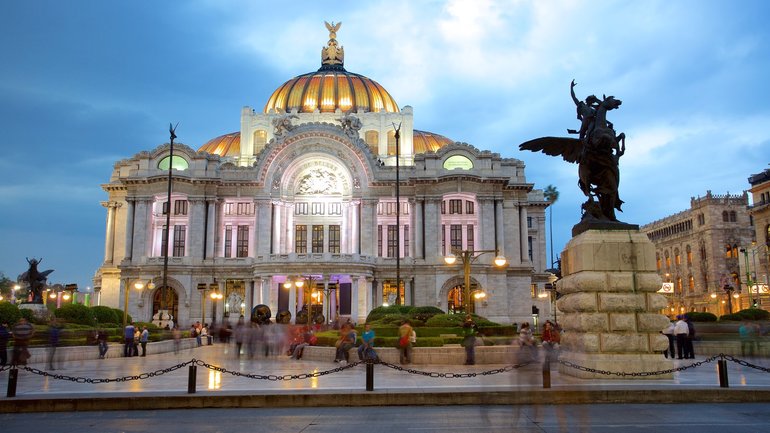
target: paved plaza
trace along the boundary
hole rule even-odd
[[[551,387],[544,390],[542,365],[538,363],[512,369],[502,365],[421,365],[407,366],[414,371],[400,370],[398,366],[374,365],[373,391],[366,391],[366,365],[339,365],[331,361],[292,360],[285,356],[255,359],[236,358],[232,346],[220,344],[182,350],[178,353],[150,354],[146,357],[96,359],[69,362],[52,371],[46,371],[46,364],[31,364],[33,372],[20,368],[15,397],[9,398],[3,392],[3,411],[65,410],[65,408],[94,409],[140,408],[144,399],[155,408],[167,407],[252,406],[342,405],[395,405],[404,394],[421,404],[491,404],[512,403],[525,404],[545,401],[559,403],[676,401],[681,402],[748,401],[770,401],[770,373],[728,361],[729,388],[720,388],[716,361],[704,363],[705,357],[674,361],[675,368],[702,362],[699,366],[674,373],[673,379],[621,380],[612,376],[599,380],[586,380],[560,374],[555,363],[550,372]],[[195,393],[188,393],[189,366],[192,359],[198,360]],[[770,364],[767,359],[749,359],[752,364],[765,367]],[[2,386],[8,383],[9,371],[0,372]],[[62,407],[45,406],[46,402],[58,402]],[[128,380],[108,381],[102,379],[128,378]],[[105,383],[87,383],[83,378]]]

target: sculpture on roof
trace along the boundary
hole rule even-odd
[[[561,156],[566,162],[578,163],[579,187],[588,199],[582,206],[583,213],[582,222],[621,223],[616,219],[615,210],[622,211],[621,206],[623,202],[618,195],[619,177],[619,159],[625,152],[625,133],[617,134],[612,123],[606,119],[607,112],[619,108],[623,101],[610,96],[603,96],[602,100],[591,94],[583,102],[575,96],[574,89],[576,84],[574,79],[571,84],[571,95],[577,110],[577,118],[582,122],[579,130],[568,129],[568,133],[578,135],[578,138],[562,137],[543,137],[520,144],[520,150],[528,150],[554,156]]]
[[[344,47],[339,47],[336,38],[336,33],[341,26],[341,22],[335,24],[333,21],[332,23],[324,22],[329,32],[329,41],[327,42],[327,46],[322,48],[322,65],[337,65],[342,66],[344,63]]]
[[[285,114],[280,116],[273,119],[272,123],[274,127],[274,137],[282,137],[287,133],[297,127],[291,123],[291,119],[299,119],[298,115],[292,114]]]
[[[341,124],[341,126],[346,135],[351,138],[354,139],[359,137],[359,131],[362,127],[362,123],[359,118],[352,115],[348,112],[342,117],[338,120]]]
[[[26,258],[29,265],[29,269],[19,276],[19,281],[27,282],[29,289],[30,296],[29,300],[30,302],[39,304],[43,303],[42,294],[48,275],[55,270],[48,270],[41,272],[37,269],[38,264],[42,262],[42,259],[32,259]]]

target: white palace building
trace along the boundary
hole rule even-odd
[[[105,257],[93,280],[99,304],[128,309],[135,320],[150,321],[163,306],[183,328],[196,321],[235,321],[241,314],[248,318],[255,306],[263,304],[294,322],[298,312],[309,307],[329,319],[364,321],[370,309],[386,304],[435,306],[447,311],[459,311],[463,305],[464,270],[461,261],[449,266],[443,259],[454,251],[474,251],[470,272],[471,294],[484,293],[484,298],[473,297],[472,310],[498,323],[533,321],[533,307],[538,307],[542,321],[551,315],[550,303],[543,290],[548,279],[545,249],[545,201],[543,193],[525,180],[525,163],[432,133],[414,129],[413,107],[399,105],[378,82],[344,69],[344,52],[335,39],[338,26],[332,27],[319,70],[291,78],[275,90],[261,110],[243,107],[239,131],[213,138],[197,150],[175,142],[172,159],[168,143],[117,162],[107,185]],[[167,212],[171,211],[166,288],[162,287],[164,262],[163,251]],[[173,168],[171,206],[167,204],[169,163]],[[492,263],[497,254],[506,258],[508,264],[499,268]],[[393,125],[401,125],[398,142]]]

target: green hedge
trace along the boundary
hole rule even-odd
[[[711,313],[705,312],[689,312],[685,315],[694,322],[717,322],[717,316]]]
[[[770,312],[762,309],[754,308],[748,308],[750,309],[745,309],[738,312],[737,314],[741,317],[746,320],[767,320],[770,316]]]
[[[92,306],[91,309],[96,319],[99,324],[114,324],[116,325],[122,323],[122,310],[118,316],[118,312],[114,309],[106,306]]]
[[[728,314],[720,316],[719,320],[722,321],[741,321],[745,319],[738,314]]]
[[[393,306],[382,307],[384,306],[377,307],[371,310],[367,316],[366,322],[368,323],[380,320],[382,318],[387,315],[398,314],[405,315],[409,314],[411,310],[416,308],[412,306],[392,305]]]
[[[85,325],[94,326],[96,325],[96,319],[91,309],[83,304],[66,304],[54,311],[55,317],[73,323],[77,323]]]
[[[16,305],[8,302],[0,302],[0,323],[5,323],[12,327],[22,316],[22,313]]]

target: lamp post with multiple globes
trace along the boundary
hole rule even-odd
[[[507,262],[506,258],[498,254],[498,250],[466,250],[454,249],[452,254],[444,258],[446,264],[453,265],[459,259],[463,266],[464,284],[463,289],[462,302],[466,313],[470,313],[471,302],[470,285],[471,264],[480,256],[487,253],[495,253],[494,263],[496,267],[501,267],[505,266]]]
[[[128,315],[129,297],[131,285],[129,284],[131,279],[126,279],[126,283],[124,293],[124,305],[123,326],[125,327],[128,322]],[[138,279],[134,281],[133,286],[137,291],[141,291],[145,288],[145,284],[143,283],[142,279]],[[152,290],[155,286],[153,282],[149,281],[146,285],[148,289]]]

